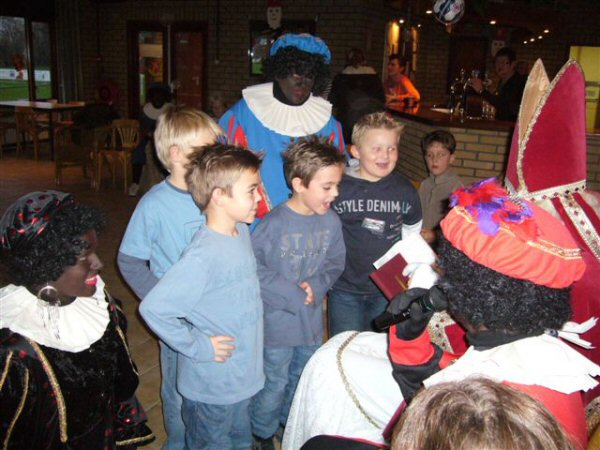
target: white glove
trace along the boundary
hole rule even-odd
[[[416,264],[408,264],[403,271],[403,276],[409,276],[408,288],[418,288],[429,289],[438,281],[438,275],[429,264],[420,264],[414,263]]]

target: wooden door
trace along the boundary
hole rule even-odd
[[[206,97],[205,54],[205,31],[197,24],[177,24],[173,27],[172,40],[171,38],[173,59],[172,62],[172,78],[173,84],[176,88],[175,92],[177,104],[189,106],[200,109],[204,109]]]

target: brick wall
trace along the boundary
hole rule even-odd
[[[127,21],[200,21],[207,25],[207,43],[206,68],[208,92],[219,90],[232,99],[238,98],[243,87],[262,81],[257,77],[250,77],[247,51],[249,44],[249,20],[266,20],[266,1],[232,0],[220,2],[220,25],[216,26],[217,2],[208,0],[188,1],[173,1],[130,0],[122,3],[94,4],[88,1],[80,1],[80,10],[82,61],[85,95],[88,100],[93,99],[96,81],[102,76],[113,79],[119,84],[121,95],[121,111],[126,113],[127,87],[127,52],[126,29]],[[283,19],[316,20],[316,33],[326,41],[332,53],[331,74],[335,74],[343,68],[346,52],[352,47],[365,48],[369,63],[379,70],[383,56],[385,24],[392,12],[380,3],[357,0],[305,0],[283,3]],[[100,19],[100,37],[96,32],[96,10]],[[102,58],[101,63],[96,60],[98,41]]]
[[[499,181],[503,182],[512,131],[503,131],[481,130],[452,127],[437,127],[409,120],[399,119],[405,126],[400,145],[400,153],[398,167],[399,171],[412,180],[421,181],[428,175],[420,144],[424,135],[436,129],[443,129],[452,133],[456,139],[457,145],[455,156],[454,170],[468,183],[491,177],[497,177]],[[592,190],[600,191],[600,135],[588,136],[587,167],[587,187]]]
[[[517,51],[517,58],[528,62],[532,66],[536,59],[541,58],[551,79],[568,59],[568,48],[572,45],[600,46],[600,34],[597,27],[600,22],[600,9],[596,0],[569,0],[569,2],[561,2],[561,7],[565,10],[560,13],[562,21],[558,29],[554,29],[540,41],[524,45],[521,41],[509,44]],[[415,21],[422,23],[419,47],[419,65],[416,77],[416,85],[421,90],[423,98],[437,101],[447,98],[447,90],[446,81],[450,35],[446,33],[444,27],[430,16],[415,17]],[[487,24],[483,23],[479,26],[473,24],[463,27],[462,32],[465,36],[489,36],[491,30]],[[493,60],[490,50],[491,40],[488,46],[487,68],[493,77]]]
[[[600,192],[600,135],[587,135],[587,188],[593,190]]]
[[[93,3],[88,0],[78,1],[82,65],[85,100],[93,100],[96,81],[101,77],[113,78],[119,85],[121,93],[121,112],[127,114],[127,48],[126,31],[127,21],[152,21],[156,22],[199,21],[206,25],[207,53],[205,61],[208,93],[218,89],[231,99],[238,98],[243,87],[260,82],[258,77],[250,77],[247,52],[249,43],[249,20],[265,20],[267,0],[198,0],[194,1],[172,0],[129,0],[117,3]],[[400,16],[399,11],[387,8],[383,1],[341,0],[297,0],[283,2],[283,17],[289,19],[316,20],[316,33],[326,41],[332,52],[331,73],[335,74],[343,68],[346,51],[353,46],[366,49],[369,64],[379,71],[384,67],[383,55],[385,26],[387,22]],[[549,74],[552,78],[567,59],[568,45],[573,44],[600,45],[600,36],[597,26],[600,21],[600,14],[596,2],[589,0],[570,0],[564,13],[563,29],[553,31],[546,39],[533,45],[514,44],[520,58],[532,63],[541,56]],[[443,26],[429,16],[417,17],[413,21],[421,24],[418,67],[416,82],[424,100],[440,101],[446,98],[446,79],[450,39]],[[508,137],[501,134],[481,134],[476,136],[457,130],[449,129],[457,134],[460,153],[458,171],[468,179],[496,175],[502,172]],[[412,147],[403,150],[402,161],[407,172],[419,180],[425,176],[425,169],[418,143],[424,131],[407,129],[402,143],[412,143]],[[600,188],[600,137],[591,139],[588,161],[590,185]],[[479,36],[486,33],[483,26],[470,25],[463,30],[468,35]],[[217,7],[220,3],[220,25],[216,27]],[[99,18],[100,33],[96,33],[96,14]],[[493,73],[491,54],[488,58],[488,66]],[[97,60],[99,46],[102,62]]]
[[[101,74],[119,82],[124,102],[127,97],[127,57],[126,24],[128,20],[144,21],[200,21],[207,25],[207,53],[206,58],[208,91],[220,90],[232,98],[238,97],[242,88],[261,81],[248,75],[249,20],[265,20],[266,0],[199,0],[193,1],[171,0],[129,0],[117,3],[93,3],[89,1],[79,1],[83,76],[86,98],[92,100],[96,81]],[[399,11],[388,8],[380,1],[346,0],[299,0],[284,2],[283,15],[286,19],[316,20],[316,33],[327,42],[332,52],[331,74],[339,72],[343,67],[346,50],[354,46],[366,49],[369,63],[379,72],[384,66],[383,56],[385,23],[402,15]],[[568,46],[572,44],[600,45],[600,35],[597,31],[597,25],[600,21],[600,8],[592,0],[570,0],[562,14],[564,24],[561,29],[554,30],[541,42],[530,45],[514,44],[518,57],[532,64],[537,58],[541,57],[550,76],[554,76],[568,57]],[[430,16],[414,16],[414,22],[422,25],[419,35],[419,56],[416,84],[425,100],[443,100],[446,96],[446,81],[450,36],[441,24]],[[488,24],[463,26],[462,33],[468,36],[490,35]],[[220,4],[220,27],[216,26],[217,4]],[[488,67],[493,74],[493,60],[488,52]],[[96,12],[100,22],[100,37],[96,32]],[[101,65],[96,59],[98,43],[102,57]]]
[[[507,131],[478,130],[452,127],[437,127],[407,120],[400,120],[405,126],[401,141],[399,163],[399,171],[412,180],[420,181],[427,176],[427,170],[422,154],[420,143],[424,135],[436,129],[443,129],[452,133],[455,137],[457,145],[454,169],[466,182],[472,182],[485,178],[496,177],[502,182],[504,175],[504,171],[511,133]]]

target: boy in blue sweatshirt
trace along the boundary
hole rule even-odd
[[[186,448],[213,450],[235,449],[248,450],[252,444],[249,410],[250,398],[263,387],[263,311],[255,262],[247,224],[254,220],[259,201],[260,159],[252,152],[240,147],[216,144],[199,149],[190,156],[186,181],[193,198],[206,217],[206,224],[200,227],[178,262],[174,264],[147,295],[140,307],[140,313],[150,327],[166,344],[177,352],[177,387],[183,398],[182,414],[185,425]]]
[[[170,173],[167,179],[156,185],[141,198],[129,222],[118,253],[117,263],[123,277],[141,301],[146,295],[166,272],[179,258],[204,220],[190,193],[185,179],[188,156],[195,148],[215,143],[223,131],[209,116],[198,110],[185,107],[172,107],[158,117],[156,130],[153,137],[158,158]],[[177,353],[161,340],[160,344],[161,395],[163,415],[167,437],[162,450],[181,450],[185,445],[185,428],[181,414],[182,398],[176,387]]]
[[[344,269],[345,253],[341,222],[330,206],[337,196],[344,166],[344,156],[338,149],[321,138],[301,138],[284,153],[284,169],[286,180],[293,193],[288,201],[275,207],[258,225],[252,234],[252,243],[256,257],[264,310],[265,333],[264,366],[266,380],[264,389],[253,398],[251,408],[252,427],[255,438],[263,450],[273,448],[272,438],[280,425],[285,426],[296,386],[305,364],[323,341],[323,302],[325,295]]]

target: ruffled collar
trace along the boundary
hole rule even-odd
[[[600,375],[600,367],[583,356],[560,339],[547,335],[542,335],[522,339],[479,352],[474,347],[470,347],[465,354],[450,366],[428,378],[424,383],[428,387],[445,381],[459,381],[471,376],[484,376],[500,382],[506,381],[524,385],[537,385],[566,394],[593,389],[598,383],[593,377]]]
[[[341,74],[354,75],[375,74],[376,74],[376,72],[372,67],[368,66],[357,66],[359,67],[351,66],[347,66],[342,70]]]
[[[174,106],[170,103],[166,103],[160,108],[155,108],[151,102],[147,102],[143,107],[143,113],[149,118],[153,120],[157,120],[160,115],[165,112],[171,107]]]
[[[301,137],[317,133],[325,126],[331,117],[332,105],[322,98],[311,95],[305,103],[299,106],[291,106],[278,101],[273,95],[273,82],[248,87],[242,91],[243,97],[251,111],[265,127],[281,135],[293,137]]]
[[[98,277],[96,292],[93,297],[78,297],[68,305],[56,308],[48,307],[47,303],[39,299],[22,286],[8,285],[0,290],[0,328],[7,328],[40,344],[54,349],[76,353],[87,349],[102,337],[106,330],[109,321],[108,304],[104,291],[104,282]],[[54,325],[59,329],[59,336],[55,336]],[[50,313],[55,315],[50,319]]]

